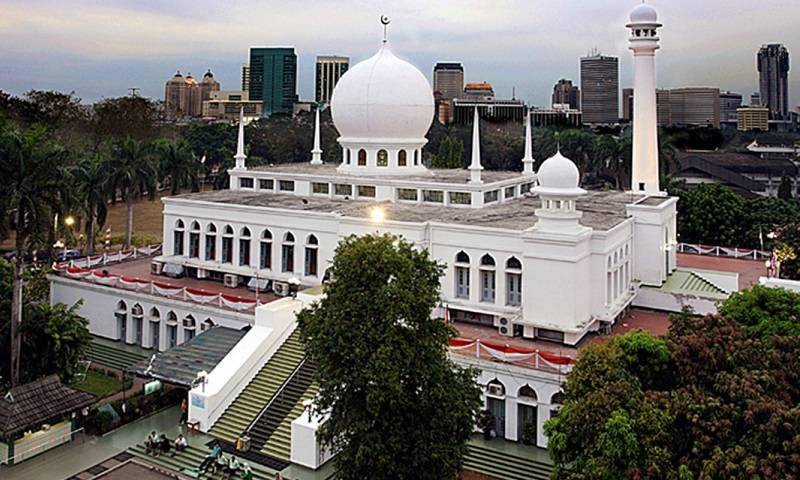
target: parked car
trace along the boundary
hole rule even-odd
[[[57,261],[59,263],[77,259],[81,257],[80,251],[76,249],[66,249],[58,252],[57,257]]]

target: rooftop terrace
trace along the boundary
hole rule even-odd
[[[248,167],[248,171],[252,171],[260,173],[292,174],[307,175],[325,177],[329,179],[333,177],[347,178],[354,182],[360,183],[372,181],[392,181],[438,183],[467,184],[470,177],[469,171],[465,169],[428,169],[426,173],[388,177],[384,176],[354,175],[336,170],[340,164],[329,163],[321,165],[312,165],[308,163],[293,163],[289,164],[268,165]],[[491,171],[487,170],[482,172],[482,180],[486,183],[493,183],[522,177],[522,173],[515,171]]]

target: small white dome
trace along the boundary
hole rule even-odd
[[[643,3],[634,8],[630,15],[630,23],[657,23],[658,19],[657,13],[655,9],[649,5]]]
[[[396,57],[385,42],[381,49],[372,57],[359,63],[347,71],[336,84],[331,101],[331,106],[333,121],[343,140],[410,141],[423,142],[434,117],[434,100],[431,87],[426,78],[418,69],[409,63]]]
[[[583,192],[579,188],[580,173],[577,167],[572,160],[568,159],[558,151],[557,153],[543,162],[537,173],[539,181],[540,190],[544,192],[551,192],[562,191],[567,194],[571,191],[578,193]]]

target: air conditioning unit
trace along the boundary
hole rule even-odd
[[[234,274],[225,274],[224,277],[224,282],[223,282],[225,286],[231,288],[235,288],[239,286],[239,276]]]
[[[162,273],[163,266],[164,264],[160,262],[153,261],[152,263],[151,261],[151,274],[156,275],[161,275]]]
[[[285,282],[274,281],[272,288],[275,295],[284,297],[289,295],[290,291],[289,284]]]
[[[503,388],[499,385],[491,384],[487,386],[487,391],[488,395],[499,397],[503,396]]]

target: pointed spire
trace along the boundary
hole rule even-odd
[[[320,106],[318,105],[316,109],[315,119],[314,142],[312,152],[311,150],[312,158],[310,163],[313,165],[320,165],[323,163],[322,158],[322,151],[320,147]]]
[[[531,119],[530,110],[528,109],[526,118],[525,143],[525,152],[522,160],[523,168],[523,175],[533,175],[534,173],[533,169],[534,159],[532,153],[533,146],[532,143],[532,136]]]
[[[243,106],[240,110],[239,124],[237,146],[237,151],[234,157],[235,161],[235,170],[245,170],[246,168],[245,164],[246,156],[244,152],[244,129],[243,110]]]
[[[480,152],[479,119],[478,108],[475,106],[473,124],[472,147],[472,154],[471,163],[468,169],[470,172],[470,178],[469,183],[475,184],[479,184],[483,183],[481,177],[481,172],[483,168],[481,164]]]

